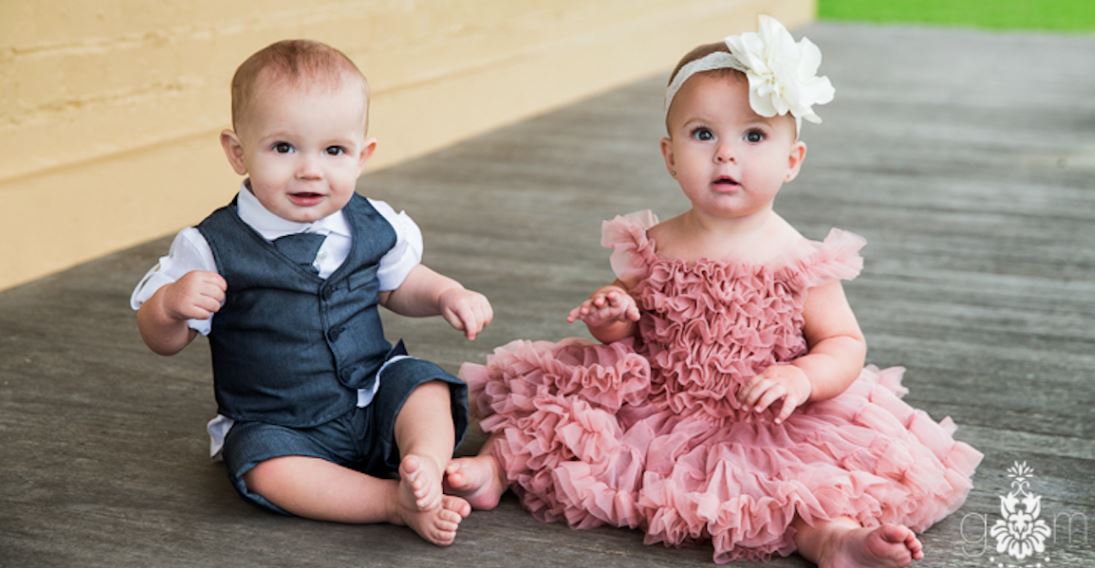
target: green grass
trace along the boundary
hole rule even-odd
[[[910,23],[945,26],[973,27],[1002,30],[1007,29],[1041,30],[1075,32],[1095,32],[1095,0],[818,0],[818,15],[820,20],[892,23]]]

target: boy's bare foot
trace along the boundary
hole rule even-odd
[[[392,524],[408,526],[427,541],[440,546],[448,546],[454,542],[459,523],[471,513],[471,507],[465,500],[453,496],[443,495],[440,500],[440,506],[428,511],[421,511],[414,507],[406,507],[400,495],[401,489],[396,495],[392,503],[392,512],[391,519]]]
[[[474,509],[489,510],[497,507],[501,497],[507,489],[507,485],[498,464],[492,456],[488,454],[472,457],[456,459],[449,463],[445,470],[445,487],[453,494],[463,497]]]
[[[402,460],[399,467],[400,480],[399,485],[399,493],[400,503],[403,507],[420,511],[429,511],[435,509],[441,504],[442,488],[442,476],[438,464],[429,458],[408,453]]]
[[[902,525],[886,524],[876,528],[833,526],[834,533],[828,536],[827,545],[822,547],[818,564],[819,568],[849,568],[856,567],[873,568],[877,567],[896,568],[909,566],[913,561],[923,559],[922,546],[913,531]]]

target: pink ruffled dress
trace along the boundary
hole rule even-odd
[[[571,527],[623,526],[645,530],[646,542],[676,545],[711,539],[716,563],[791,554],[795,549],[791,524],[797,514],[808,524],[848,515],[866,526],[898,522],[920,532],[957,509],[964,502],[982,453],[951,437],[957,426],[947,417],[938,422],[901,400],[903,368],[866,367],[856,381],[838,397],[801,406],[783,424],[775,424],[773,408],[759,415],[738,407],[735,390],[771,364],[790,361],[806,353],[802,311],[806,290],[823,283],[859,275],[863,238],[834,228],[823,242],[812,242],[806,251],[773,267],[703,259],[694,263],[660,257],[645,230],[657,222],[649,210],[604,222],[603,245],[613,248],[612,267],[619,277],[639,282],[632,290],[642,312],[638,337],[604,345],[573,338],[556,343],[515,341],[497,349],[484,365],[466,364],[460,369],[485,432],[501,434],[494,453],[526,509],[543,522],[564,519]]]

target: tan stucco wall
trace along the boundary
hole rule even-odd
[[[370,130],[381,143],[371,168],[383,167],[441,147],[469,136],[670,67],[687,47],[755,27],[756,13],[769,13],[793,28],[814,18],[815,0],[497,0],[270,1],[243,3],[198,0],[182,3],[127,0],[99,0],[95,2],[3,0],[0,9],[0,290],[193,224],[231,195],[238,183],[219,150],[217,135],[229,122],[228,83],[236,65],[254,51],[279,38],[304,37],[325,41],[345,51],[369,76],[374,94]]]

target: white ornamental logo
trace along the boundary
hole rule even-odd
[[[1012,478],[1012,491],[1005,496],[1000,496],[1000,514],[1002,519],[997,521],[991,529],[989,534],[997,540],[996,551],[1021,561],[1045,551],[1045,542],[1052,532],[1044,520],[1039,518],[1041,511],[1041,497],[1029,492],[1029,480],[1033,475],[1033,469],[1028,467],[1026,462],[1015,462],[1008,470],[1008,477]]]

